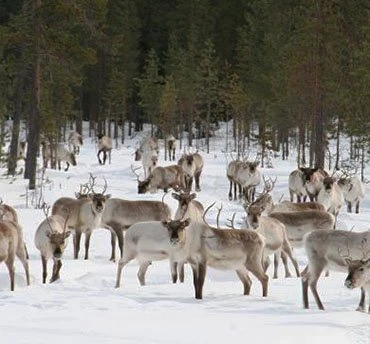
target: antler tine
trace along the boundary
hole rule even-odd
[[[218,209],[218,213],[216,217],[216,220],[217,228],[221,228],[219,226],[219,218],[223,207],[222,203],[220,208],[216,208]]]
[[[269,179],[267,181],[265,177],[263,174],[264,188],[264,189],[262,193],[268,193],[272,191],[277,180],[277,176],[274,181],[273,181],[271,177],[267,178]]]
[[[208,211],[217,203],[215,202],[214,202],[209,206],[207,207],[203,214],[202,218],[204,222],[208,227],[209,225],[205,219],[205,216]]]
[[[103,196],[106,191],[108,186],[106,178],[103,176],[104,182],[104,183],[103,189],[101,193]]]
[[[164,200],[168,193],[169,193],[167,190],[163,195],[161,200],[162,202],[163,204],[164,202]]]
[[[141,168],[142,167],[138,167],[134,168],[132,164],[131,167],[131,169],[133,173],[134,173],[137,178],[138,182],[139,180],[140,175],[136,173],[137,170]]]
[[[94,189],[93,190],[95,183],[97,177],[95,175],[95,178],[91,172],[88,174],[90,175],[88,185],[90,185],[90,189],[93,194],[95,194]]]
[[[230,220],[231,226],[226,224],[226,226],[233,229],[233,230],[237,229],[234,227],[234,222],[236,214],[234,211],[232,218],[231,219],[227,219],[229,222]]]
[[[48,217],[50,208],[49,204],[48,206],[46,202],[44,202],[41,206],[41,208],[43,211],[46,217]]]

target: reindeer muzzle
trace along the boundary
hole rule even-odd
[[[351,279],[346,279],[344,283],[345,286],[349,289],[354,289],[355,287]]]

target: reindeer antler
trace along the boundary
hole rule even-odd
[[[214,202],[209,206],[207,207],[203,214],[202,218],[204,222],[208,227],[209,225],[205,219],[205,216],[208,211],[217,203],[215,202]]]
[[[221,228],[219,226],[219,219],[221,211],[222,211],[223,206],[222,203],[220,208],[218,208],[218,213],[216,219],[217,228]]]
[[[237,229],[234,227],[234,222],[236,214],[234,211],[232,218],[230,219],[228,219],[226,220],[230,221],[231,225],[226,224],[226,226],[233,229],[233,230]]]
[[[133,173],[134,173],[137,178],[138,182],[139,181],[140,175],[136,173],[137,170],[141,168],[142,167],[138,167],[134,168],[132,164],[131,167],[131,169]]]

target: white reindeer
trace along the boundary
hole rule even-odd
[[[97,136],[98,140],[98,151],[97,155],[98,161],[100,165],[105,165],[107,157],[108,155],[108,161],[110,165],[111,163],[111,153],[113,146],[112,138],[109,137],[102,134],[98,134]],[[100,158],[101,154],[103,154],[103,159]]]
[[[305,249],[308,260],[308,264],[301,274],[302,278],[302,285],[303,307],[309,309],[308,289],[311,289],[317,305],[319,309],[324,310],[324,307],[319,296],[317,289],[317,284],[321,274],[325,269],[344,272],[348,272],[349,258],[356,260],[362,259],[370,250],[370,231],[360,232],[355,232],[339,230],[333,231],[313,231],[306,236],[304,244]],[[365,290],[362,289],[361,299],[357,310],[364,311]]]
[[[53,216],[48,216],[41,222],[36,231],[34,240],[36,248],[40,251],[42,263],[42,283],[46,283],[47,273],[47,261],[52,258],[54,263],[53,266],[52,275],[50,283],[54,282],[60,278],[60,270],[62,266],[61,259],[68,242],[67,238],[71,235],[71,231],[66,229],[68,218],[66,219],[58,215],[51,215]]]
[[[264,236],[265,240],[264,261],[264,269],[267,270],[270,262],[269,259],[269,255],[274,254],[274,268],[273,279],[278,278],[278,270],[280,257],[282,256],[285,270],[285,277],[292,277],[288,267],[287,257],[289,257],[294,266],[298,278],[300,275],[298,263],[293,254],[293,250],[289,241],[285,226],[279,221],[273,218],[266,216],[262,216],[263,208],[257,205],[252,204],[246,208],[247,214],[247,223],[260,234]]]
[[[51,167],[56,167],[56,163],[58,165],[58,169],[61,170],[61,163],[62,161],[66,163],[66,168],[63,170],[68,171],[70,165],[75,166],[77,165],[76,159],[74,153],[69,151],[62,143],[56,144],[58,145],[51,144],[43,140],[42,145],[42,149],[43,167],[47,168],[50,160]]]
[[[10,290],[14,292],[15,282],[15,257],[17,256],[20,260],[25,270],[26,275],[26,279],[27,285],[30,285],[29,266],[27,258],[27,254],[24,243],[22,234],[23,232],[18,223],[13,221],[5,220],[0,220],[0,263],[4,261],[7,267],[9,273],[10,281]]]
[[[184,248],[186,241],[186,227],[190,224],[190,219],[184,220],[139,222],[129,227],[125,235],[124,252],[123,256],[119,261],[117,272],[116,289],[120,286],[122,271],[123,267],[128,264],[131,260],[136,259],[139,263],[138,279],[141,285],[145,285],[145,276],[147,269],[151,262],[165,259],[169,259],[172,267],[178,262],[183,262],[186,258]],[[177,273],[176,269],[171,269],[172,280],[175,284],[177,280]]]
[[[68,137],[69,150],[74,152],[73,153],[77,156],[80,152],[80,148],[83,144],[83,139],[82,135],[75,131],[71,131]]]
[[[359,213],[360,204],[363,199],[365,195],[365,188],[363,182],[356,176],[345,176],[340,178],[337,184],[343,193],[344,199],[347,204],[347,210],[350,214],[352,211],[352,205],[356,206],[355,207],[355,213]]]
[[[88,259],[91,234],[94,229],[101,227],[101,222],[106,203],[106,201],[110,198],[110,194],[104,194],[107,187],[106,181],[102,192],[97,194],[94,190],[95,177],[91,175],[90,180],[90,193],[86,194],[86,197],[78,199],[63,197],[55,201],[52,208],[52,215],[58,215],[67,220],[67,228],[74,230],[73,236],[74,250],[74,259],[78,259],[78,253],[79,255],[81,237],[82,233],[85,233],[85,259]]]
[[[333,177],[325,177],[323,181],[323,186],[319,192],[317,197],[317,201],[322,204],[323,204],[327,211],[334,215],[336,221],[338,215],[341,208],[344,204],[344,200],[343,193],[341,189],[336,182]]]

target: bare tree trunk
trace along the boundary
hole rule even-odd
[[[40,129],[41,125],[40,120],[40,98],[41,76],[40,46],[41,34],[41,16],[40,9],[42,5],[42,0],[35,0],[35,15],[36,19],[35,28],[35,62],[33,79],[32,102],[32,108],[28,124],[29,128],[27,158],[26,157],[25,174],[25,178],[29,180],[29,189],[33,191],[36,187],[36,177],[37,159],[40,137]]]
[[[12,135],[11,139],[9,155],[8,162],[8,175],[15,175],[16,171],[18,155],[18,146],[19,140],[20,126],[22,106],[22,92],[24,81],[24,70],[18,75],[18,79],[15,97],[15,109],[13,119]]]

